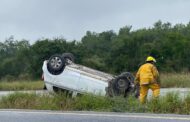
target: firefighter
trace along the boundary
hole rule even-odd
[[[160,92],[160,86],[159,73],[155,65],[156,61],[154,57],[150,56],[148,56],[146,60],[146,63],[140,66],[140,67],[136,75],[135,82],[140,85],[140,94],[139,98],[141,103],[145,103],[146,102],[146,98],[148,93],[148,90],[151,89],[153,93],[153,97],[156,98],[159,96]]]

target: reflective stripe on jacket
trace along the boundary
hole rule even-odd
[[[136,80],[140,82],[140,85],[152,83],[157,82],[159,75],[157,68],[152,64],[151,63],[147,63],[143,65],[139,68],[139,69],[136,75]]]

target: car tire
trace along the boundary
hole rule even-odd
[[[54,75],[60,75],[58,74],[62,73],[63,69],[64,71],[65,65],[65,61],[63,57],[61,55],[55,54],[56,55],[52,55],[49,59],[48,63],[47,64],[47,68],[50,73]]]
[[[131,85],[132,86],[134,82],[134,77],[131,73],[127,72],[126,72],[116,77],[116,78],[109,82],[108,87],[108,96],[112,96],[110,97],[117,96],[121,96],[126,97],[131,90],[132,89]]]
[[[133,74],[129,72],[124,72],[119,75],[121,76],[125,76],[128,80],[131,86],[132,83],[133,85],[134,83],[135,78]]]
[[[72,63],[70,62],[75,62],[75,58],[73,54],[71,53],[63,53],[62,56],[67,64]]]

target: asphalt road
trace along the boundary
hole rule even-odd
[[[186,115],[181,115],[161,114],[147,114],[141,113],[143,114],[122,113],[105,113],[99,112],[101,113],[93,112],[61,112],[49,111],[45,111],[19,110],[0,110],[0,122],[190,122],[190,116]]]

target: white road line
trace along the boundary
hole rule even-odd
[[[84,113],[76,113],[68,112],[64,113],[63,111],[63,113],[59,112],[41,112],[25,111],[26,112],[22,111],[0,111],[0,113],[11,113],[15,112],[13,113],[26,114],[40,114],[55,115],[68,115],[83,116],[88,116],[103,117],[114,117],[129,118],[138,118],[153,119],[161,119],[176,120],[190,120],[190,117],[179,117],[181,116],[175,117],[167,116],[163,116],[157,115],[159,116],[153,115],[155,116],[147,115],[130,115],[124,114],[120,115],[111,113],[113,114],[98,113],[100,114],[96,113],[98,114],[94,113],[88,113],[90,114]]]

